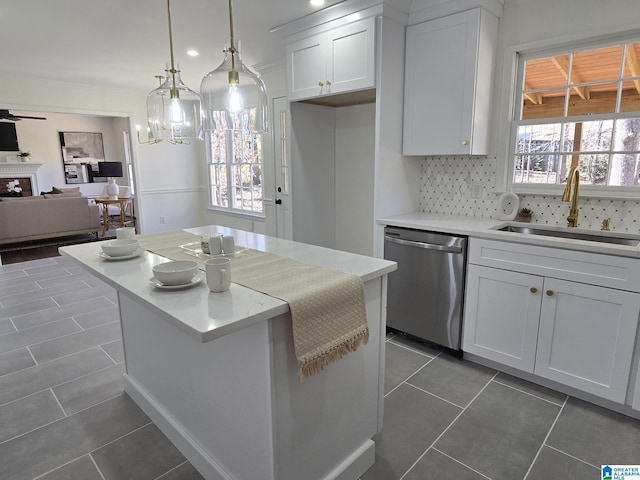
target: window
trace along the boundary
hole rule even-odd
[[[565,183],[570,167],[579,166],[581,183],[598,187],[633,187],[639,185],[640,163],[640,42],[620,42],[559,51],[520,55],[518,62],[518,94],[511,132],[511,151],[513,162],[513,184],[544,184],[549,185]]]
[[[263,216],[263,160],[262,135],[250,134],[242,130],[220,130],[207,134],[208,141],[209,175],[211,207],[228,210],[233,212]]]

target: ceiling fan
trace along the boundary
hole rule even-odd
[[[1,110],[0,108],[0,120],[19,121],[23,119],[25,119],[46,120],[46,118],[45,117],[41,117],[21,115],[15,115],[9,112],[9,110]]]

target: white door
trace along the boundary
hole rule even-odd
[[[463,350],[470,353],[531,373],[534,369],[539,319],[542,299],[543,278],[539,276],[474,265],[468,265],[467,282],[463,328]]]
[[[544,282],[544,299],[541,312],[535,374],[610,400],[623,403],[626,395],[640,310],[640,294],[555,279],[546,278]]]
[[[274,151],[275,187],[276,236],[280,238],[292,240],[292,221],[291,188],[290,184],[291,178],[289,147],[289,121],[288,102],[286,97],[273,98]]]

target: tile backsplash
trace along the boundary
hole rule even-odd
[[[440,156],[423,159],[421,173],[420,210],[424,212],[472,216],[490,218],[497,218],[497,205],[498,195],[495,190],[496,158],[484,156]],[[612,200],[581,197],[579,201],[580,216],[578,225],[583,228],[600,228],[603,218],[611,218],[611,230],[637,233],[640,229],[640,202],[627,200]],[[571,204],[562,202],[560,196],[538,195],[520,195],[520,207],[529,207],[533,212],[532,223],[564,225]]]

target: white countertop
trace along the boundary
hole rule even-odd
[[[542,229],[552,227],[557,230],[562,230],[587,233],[593,235],[614,234],[623,237],[633,237],[640,238],[640,234],[636,235],[614,231],[604,232],[598,230],[571,228],[565,226],[530,223],[522,223],[474,217],[413,212],[378,219],[377,223],[384,225],[394,226],[461,235],[477,238],[481,238],[534,245],[629,257],[640,258],[640,246],[628,246],[601,242],[561,238],[542,235],[528,235],[519,233],[500,231],[496,229],[509,224],[515,224]]]
[[[178,327],[191,334],[199,341],[206,342],[259,322],[287,312],[289,308],[286,302],[233,283],[229,291],[222,293],[210,293],[205,281],[190,288],[179,290],[162,290],[154,288],[149,282],[153,275],[152,269],[156,264],[166,262],[167,258],[145,251],[139,256],[128,260],[108,261],[99,257],[101,241],[59,248],[61,253],[75,259],[86,269],[113,287],[139,301]],[[275,238],[225,227],[207,226],[184,230],[193,234],[216,233],[234,235],[236,247],[246,247],[288,257],[304,263],[337,269],[360,276],[364,282],[394,271],[397,264],[388,261]]]

